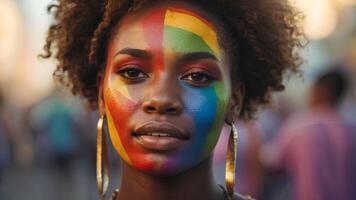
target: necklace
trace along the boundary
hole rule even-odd
[[[116,200],[117,197],[119,192],[119,189],[116,189],[112,194],[110,200]]]
[[[223,191],[224,196],[224,200],[229,200],[228,195],[226,190],[222,185],[218,184],[219,188]],[[117,197],[119,192],[119,189],[116,189],[112,194],[110,198],[110,200],[116,200]],[[248,196],[244,197],[243,196],[243,200],[255,200],[252,197]]]
[[[224,200],[235,200],[233,199],[235,198],[231,199],[229,198],[228,195],[227,190],[222,185],[218,184],[218,185],[223,192],[224,194]],[[256,200],[251,197],[252,196],[247,195],[247,196],[240,197],[241,200]]]

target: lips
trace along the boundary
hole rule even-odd
[[[157,122],[151,121],[140,126],[134,129],[134,131],[132,134],[138,143],[143,147],[150,150],[161,151],[171,151],[177,149],[184,144],[189,141],[191,135],[177,128],[173,125],[169,123],[163,122]]]

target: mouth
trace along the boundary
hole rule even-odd
[[[134,129],[132,135],[139,144],[143,147],[149,150],[160,151],[172,151],[177,149],[186,143],[190,140],[190,135],[187,133],[177,128],[173,125],[169,123],[164,122],[156,122],[152,121],[144,124]]]

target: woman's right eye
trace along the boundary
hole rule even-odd
[[[129,81],[141,81],[149,77],[146,73],[142,71],[142,70],[135,67],[126,67],[122,69],[121,69],[117,72],[120,76]]]

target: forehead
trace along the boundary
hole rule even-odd
[[[218,41],[217,30],[208,19],[201,14],[202,12],[186,6],[178,5],[173,6],[155,7],[129,14],[119,23],[119,28],[113,36],[114,46],[118,48],[158,49],[163,47],[165,48],[169,48],[177,52],[202,51],[207,51],[213,54],[219,58],[221,57]]]

